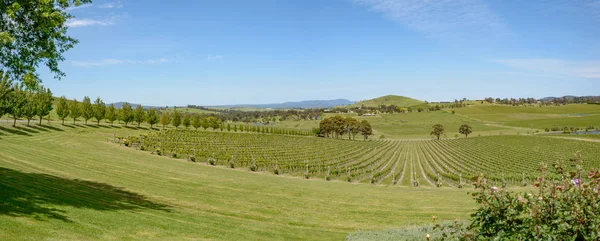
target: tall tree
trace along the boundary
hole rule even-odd
[[[227,123],[226,129],[229,133],[231,131],[231,127],[230,123]]]
[[[43,117],[49,115],[49,114],[53,108],[53,105],[54,99],[50,90],[50,89],[45,88],[41,85],[40,88],[37,93],[35,97],[36,110],[36,114],[39,118],[39,126],[40,124],[41,126]]]
[[[9,99],[9,95],[13,90],[12,85],[12,81],[9,79],[9,75],[0,70],[0,117],[8,113],[11,107]]]
[[[67,100],[64,95],[63,97],[59,98],[56,109],[56,112],[63,125],[64,125],[64,120],[68,117],[69,113],[69,108]]]
[[[73,18],[67,9],[73,6],[78,6],[82,4],[91,3],[91,0],[46,0],[42,1],[26,0],[11,0],[7,1],[0,1],[0,15],[2,19],[0,23],[0,65],[10,76],[14,80],[21,80],[24,85],[32,89],[38,84],[39,80],[37,69],[40,64],[45,64],[58,80],[65,75],[59,68],[59,62],[64,60],[63,53],[72,48],[79,41],[67,35],[68,26],[66,22]]]
[[[106,110],[105,118],[110,122],[111,126],[113,126],[114,121],[118,119],[118,112],[114,105],[115,104],[111,104]]]
[[[430,134],[436,136],[439,141],[440,137],[444,132],[444,127],[440,124],[435,124],[432,128],[432,130]]]
[[[181,113],[175,109],[174,109],[172,113],[172,123],[177,129],[181,124]]]
[[[26,102],[22,110],[22,114],[27,120],[27,126],[31,125],[30,124],[30,122],[36,115],[36,97],[37,93],[33,91],[29,90],[25,90]]]
[[[81,116],[84,120],[86,125],[87,125],[87,121],[93,117],[94,113],[93,107],[92,106],[91,99],[87,96],[85,96],[81,104]]]
[[[75,124],[77,118],[81,116],[81,110],[80,103],[75,99],[74,99],[69,106],[69,117],[73,118],[73,124]]]
[[[13,123],[13,127],[16,127],[16,123],[17,119],[23,117],[26,105],[27,105],[27,96],[24,89],[22,85],[15,84],[12,88],[12,90],[8,95],[8,100],[10,108],[8,109],[8,113],[12,116],[14,121]]]
[[[183,118],[183,125],[184,125],[186,129],[191,125],[191,117],[189,113],[187,112],[185,112]]]
[[[153,129],[153,125],[157,124],[159,120],[159,116],[157,114],[155,109],[154,108],[150,108],[147,112],[146,118],[146,122],[151,125],[150,126],[151,131]]]
[[[464,125],[461,125],[459,129],[459,133],[465,135],[465,137],[469,137],[467,136],[472,133],[472,127],[466,124],[462,124]]]
[[[163,112],[162,113],[160,118],[160,122],[162,125],[164,130],[165,126],[166,126],[171,122],[169,114],[165,111]]]
[[[144,122],[145,118],[145,111],[142,105],[137,105],[136,110],[135,108],[134,118],[137,123],[137,127],[139,128],[141,123]]]
[[[370,135],[373,135],[373,131],[371,126],[369,122],[366,120],[362,120],[359,126],[360,130],[362,136],[363,134],[364,140],[367,140]]]
[[[97,122],[97,125],[99,125],[100,121],[104,119],[106,115],[106,109],[107,111],[106,105],[98,96],[94,103],[93,108],[93,115]]]
[[[121,121],[125,122],[125,126],[127,127],[128,123],[132,122],[134,118],[134,115],[133,110],[130,104],[126,102],[122,105],[119,115]]]
[[[202,123],[201,116],[197,114],[194,114],[192,117],[192,126],[196,129],[197,129],[202,126]]]

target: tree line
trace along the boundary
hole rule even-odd
[[[0,117],[7,114],[13,117],[13,128],[19,118],[27,118],[27,125],[30,125],[30,121],[37,116],[39,119],[39,124],[41,125],[43,117],[49,114],[53,107],[53,99],[52,92],[48,89],[38,85],[34,88],[27,88],[21,83],[12,83],[9,78],[9,75],[0,71]]]
[[[348,135],[348,139],[354,140],[356,135],[360,133],[366,141],[370,135],[373,135],[373,131],[370,123],[366,120],[359,121],[351,117],[334,116],[323,119],[320,123],[319,127],[314,129],[313,132],[319,136],[325,137],[338,138],[342,138],[346,134]]]

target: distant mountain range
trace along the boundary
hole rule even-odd
[[[310,100],[294,102],[275,103],[267,104],[246,104],[228,105],[206,106],[208,108],[263,108],[280,109],[303,108],[329,108],[337,106],[341,106],[350,105],[356,102],[345,99],[335,99],[331,100]]]

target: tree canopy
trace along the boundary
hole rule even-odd
[[[0,4],[0,15],[2,19],[0,23],[0,70],[8,74],[11,79],[21,82],[28,88],[35,88],[40,81],[37,69],[40,64],[46,65],[55,78],[59,79],[66,75],[59,68],[59,62],[64,60],[63,54],[79,42],[75,39],[67,35],[68,26],[67,22],[74,17],[68,13],[67,8],[92,2],[89,0],[2,0]]]
[[[460,134],[464,134],[466,138],[467,136],[468,138],[468,135],[472,133],[472,127],[466,124],[464,124],[460,126],[459,131]]]
[[[439,141],[440,137],[444,132],[444,127],[440,124],[435,124],[432,128],[432,130],[430,134],[436,136]]]

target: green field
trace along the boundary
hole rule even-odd
[[[206,239],[249,240],[339,240],[355,230],[373,230],[391,228],[409,223],[428,223],[433,214],[447,219],[464,218],[473,207],[465,191],[456,189],[418,188],[367,185],[283,177],[265,173],[252,173],[244,169],[230,169],[158,156],[106,142],[114,135],[132,135],[138,133],[136,129],[54,124],[50,126],[13,128],[6,125],[0,125],[0,171],[2,175],[0,182],[0,240],[81,240],[98,239],[161,240]]]
[[[530,185],[541,160],[549,163],[570,158],[576,151],[581,153],[586,167],[600,167],[600,145],[597,135],[526,135],[527,128],[510,125],[512,109],[492,109],[496,113],[488,114],[474,108],[496,108],[490,105],[457,109],[457,115],[444,111],[398,114],[383,114],[367,117],[350,116],[371,121],[376,135],[369,141],[356,141],[256,133],[197,131],[169,128],[165,131],[151,130],[144,124],[141,128],[101,125],[68,124],[64,126],[53,120],[50,124],[26,126],[21,120],[16,128],[11,127],[12,122],[0,121],[0,191],[0,240],[86,240],[90,239],[169,240],[230,239],[245,240],[338,240],[348,236],[354,240],[368,240],[381,234],[370,230],[387,230],[395,235],[402,233],[419,236],[421,228],[397,229],[409,225],[429,224],[433,214],[442,220],[467,219],[475,204],[469,197],[468,178],[485,172],[492,182],[500,184],[503,177],[512,189],[521,183],[523,174]],[[318,125],[318,121],[278,121],[276,127],[308,129]],[[448,130],[444,140],[433,140],[428,134],[433,123],[442,123]],[[459,126],[465,123],[473,126],[474,132],[470,138],[454,138]],[[555,112],[594,113],[590,106],[576,105]],[[435,187],[440,173],[442,188]],[[256,164],[257,172],[250,171],[252,164]],[[503,121],[493,121],[499,114]],[[196,162],[188,161],[192,154]],[[127,138],[129,147],[122,145]],[[456,188],[462,184],[468,188]],[[273,174],[276,167],[279,175]]]
[[[488,105],[471,106],[464,108],[455,109],[457,113],[473,119],[505,125],[509,126],[531,128],[532,124],[535,129],[541,129],[557,127],[561,128],[566,127],[576,127],[585,128],[589,126],[600,127],[600,105],[576,104],[542,107],[536,106],[526,106]]]

